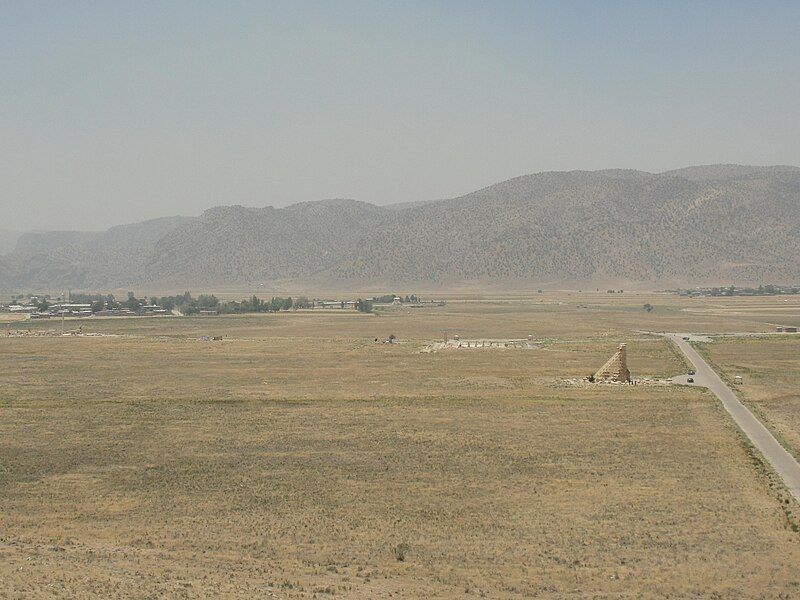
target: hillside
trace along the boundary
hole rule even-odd
[[[217,207],[206,211],[199,219],[171,231],[158,241],[144,266],[140,279],[151,281],[197,283],[250,282],[285,279],[305,279],[323,271],[344,258],[356,253],[359,240],[384,222],[387,210],[367,203],[350,200],[329,200],[297,204],[281,209],[274,208]]]
[[[707,183],[671,174],[656,175],[626,171],[547,173],[514,179],[459,198],[425,205],[392,215],[389,223],[363,240],[362,251],[354,260],[343,261],[332,270],[337,278],[370,279],[380,276],[387,281],[490,279],[545,281],[591,281],[612,280],[635,281],[679,280],[684,281],[795,280],[799,277],[800,239],[800,170],[758,170]],[[391,240],[414,240],[413,244],[397,247]]]
[[[297,204],[285,208],[225,206],[209,209],[201,217],[160,219],[95,233],[55,232],[23,235],[0,265],[0,287],[7,289],[42,287],[103,288],[151,284],[192,286],[197,285],[291,281],[330,285],[414,283],[434,285],[469,282],[509,285],[605,281],[638,282],[728,283],[797,282],[800,276],[800,170],[795,167],[754,167],[710,164],[657,174],[628,170],[549,172],[518,177],[457,198],[382,207],[352,200],[332,200]]]
[[[13,251],[16,245],[17,241],[21,234],[17,231],[13,231],[0,229],[0,255],[6,254]]]
[[[102,232],[79,232],[63,231],[28,233],[22,234],[17,241],[14,252],[4,257],[7,265],[5,278],[0,280],[0,286],[7,289],[54,288],[99,289],[136,283],[144,262],[151,255],[155,244],[174,228],[190,223],[194,219],[185,217],[168,217],[127,225],[116,226]]]

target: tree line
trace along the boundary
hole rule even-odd
[[[202,310],[214,310],[222,314],[234,314],[276,312],[304,308],[310,308],[312,304],[307,297],[299,297],[295,299],[291,297],[273,297],[269,300],[264,300],[254,295],[248,299],[244,299],[240,301],[221,301],[215,296],[202,294],[195,298],[187,291],[182,295],[151,298],[154,303],[170,311],[177,309],[185,315],[197,314]]]
[[[265,313],[311,308],[315,303],[304,296],[293,298],[273,297],[267,300],[254,295],[247,299],[226,301],[222,301],[213,294],[201,294],[195,297],[188,291],[178,295],[166,296],[136,297],[135,292],[129,291],[125,300],[117,300],[113,294],[100,294],[70,293],[71,303],[90,304],[92,313],[108,310],[127,309],[135,313],[143,313],[146,306],[157,306],[171,312],[176,310],[185,315],[194,315],[206,310],[212,310],[222,314]],[[358,298],[354,307],[358,312],[367,313],[373,312],[375,302],[387,304],[394,302],[396,298],[402,303],[416,303],[420,301],[416,295],[397,296],[393,294],[386,294],[370,299]],[[53,302],[47,297],[41,299],[38,305],[41,310],[46,310]],[[341,306],[346,307],[343,300]]]

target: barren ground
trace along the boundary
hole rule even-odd
[[[800,593],[798,513],[710,395],[690,387],[604,386],[578,389],[563,380],[590,374],[623,342],[628,343],[632,372],[644,376],[670,376],[684,369],[669,344],[638,331],[769,331],[769,322],[733,313],[711,301],[691,301],[692,313],[673,297],[560,294],[446,305],[436,309],[394,309],[374,315],[311,313],[208,318],[98,319],[81,322],[84,332],[116,333],[122,336],[0,338],[0,598],[73,597],[265,597],[290,598],[463,597],[468,594],[496,598],[557,597],[792,597]],[[533,333],[542,349],[419,353],[446,328],[465,337],[521,338]],[[770,352],[785,358],[792,349],[776,345]],[[222,342],[199,341],[201,335],[224,335]],[[374,344],[394,332],[399,344]],[[650,315],[640,308],[645,301],[657,307]],[[56,323],[34,323],[33,328],[56,328]]]
[[[733,386],[742,399],[779,438],[782,442],[796,457],[800,458],[800,336],[796,335],[768,336],[758,338],[746,338],[726,339],[702,346],[702,350],[730,382],[736,375],[742,376],[743,384]]]

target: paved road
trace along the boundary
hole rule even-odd
[[[688,342],[682,339],[682,334],[667,334],[668,338],[674,341],[694,366],[696,373],[694,377],[696,385],[705,386],[716,395],[741,429],[773,467],[796,499],[800,502],[800,464],[783,448],[766,428],[738,399],[734,393]]]

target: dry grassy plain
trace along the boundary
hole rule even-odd
[[[713,314],[739,320],[756,320],[774,325],[800,325],[800,297],[793,296],[729,297],[707,298],[686,301],[685,311],[697,314]],[[774,327],[769,330],[774,331]]]
[[[741,398],[778,437],[795,456],[800,458],[800,335],[731,339],[703,345],[702,351],[731,382],[737,374],[743,377],[743,384],[735,387]]]
[[[112,333],[120,337],[0,337],[0,598],[74,597],[137,598],[161,597],[406,598],[485,596],[493,598],[564,597],[793,597],[800,594],[800,534],[792,531],[783,495],[711,396],[694,388],[637,386],[580,388],[566,385],[563,379],[588,375],[623,341],[628,342],[633,374],[659,376],[679,373],[683,365],[665,341],[643,335],[639,330],[768,331],[770,325],[748,316],[726,314],[710,302],[692,301],[690,313],[679,299],[667,296],[575,294],[499,298],[423,309],[391,309],[374,316],[331,312],[200,318],[98,319],[81,321],[84,333]],[[460,350],[423,355],[419,350],[445,328],[464,337],[523,337],[530,333],[544,342],[539,350]],[[392,332],[400,339],[396,345],[374,344]],[[201,335],[224,335],[222,342],[200,342]],[[61,324],[38,322],[31,329],[59,328]],[[642,311],[644,301],[657,307],[651,314]],[[397,547],[408,545],[402,562]]]
[[[0,313],[0,325],[6,325],[10,323],[12,324],[24,321],[26,317],[22,315],[7,313]]]

